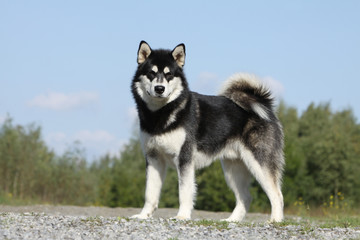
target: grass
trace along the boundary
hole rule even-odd
[[[296,229],[289,231],[293,231],[294,236],[305,235],[311,235],[316,234],[315,229],[330,229],[337,228],[356,229],[360,230],[360,216],[358,215],[354,216],[342,215],[341,216],[337,215],[338,216],[307,217],[290,217],[286,218],[283,222],[277,223],[260,222],[258,223],[247,222],[231,223],[233,226],[229,226],[230,223],[222,221],[207,220],[191,221],[186,222],[186,224],[190,224],[193,226],[199,226],[210,227],[216,229],[220,231],[227,230],[233,227],[261,227],[267,225],[269,225],[274,228],[281,230],[289,226],[296,226]]]
[[[316,220],[321,228],[333,228],[337,227],[346,228],[359,228],[360,230],[360,216],[334,216],[336,217],[324,218],[316,219]]]
[[[212,220],[202,219],[204,220],[192,221],[191,221],[194,226],[199,226],[212,227],[218,230],[225,230],[229,229],[228,224],[229,226],[229,222],[222,221],[218,221]]]
[[[271,225],[277,228],[280,228],[288,226],[296,226],[300,227],[300,233],[304,234],[308,234],[312,232],[316,229],[330,229],[337,228],[356,229],[360,230],[360,215],[355,215],[351,216],[343,214],[337,214],[339,215],[325,216],[319,216],[315,217],[313,216],[309,216],[294,218],[286,218],[283,222],[277,223],[272,223]]]
[[[323,202],[322,206],[314,208],[309,206],[303,199],[302,197],[299,197],[290,208],[287,209],[287,212],[293,215],[299,216],[301,220],[297,223],[305,226],[310,225],[314,226],[318,228],[333,228],[337,227],[344,228],[353,228],[360,229],[360,209],[355,209],[351,208],[349,203],[342,192],[338,192],[335,194],[331,195]],[[280,224],[291,225],[298,225],[293,221],[289,219]]]
[[[35,199],[22,199],[14,197],[13,196],[11,193],[6,193],[0,192],[0,204],[3,205],[19,206],[22,205],[32,205],[37,203],[40,202]]]
[[[298,226],[303,233],[308,233],[313,231],[319,228],[347,228],[360,229],[360,215],[350,215],[339,213],[335,215],[325,216],[300,216],[302,217],[292,216],[288,217],[283,221],[279,223],[273,223],[263,222],[255,223],[251,222],[247,222],[231,223],[239,227],[244,227],[263,226],[269,224],[276,228],[281,228],[289,226]],[[229,222],[212,220],[200,220],[198,221],[190,221],[188,222],[195,226],[199,226],[212,227],[219,230],[225,230],[229,229]]]
[[[309,217],[311,216],[303,217],[288,217],[283,222],[277,223],[260,222],[258,223],[248,222],[230,223],[240,227],[247,227],[262,226],[270,224],[272,226],[276,228],[281,228],[289,226],[298,226],[303,233],[308,233],[313,231],[319,228],[349,228],[360,229],[360,215],[351,216],[345,215],[338,216],[316,217]],[[187,221],[186,224],[190,224],[194,226],[200,226],[211,227],[218,230],[225,230],[229,229],[229,222],[212,220],[208,220],[204,219],[204,220],[191,221]]]
[[[290,219],[286,219],[285,221],[278,223],[271,223],[273,226],[278,227],[283,227],[291,225],[300,226],[312,225],[318,228],[333,228],[337,227],[342,228],[360,228],[360,216],[344,216],[340,218],[309,217],[305,217],[298,220]]]

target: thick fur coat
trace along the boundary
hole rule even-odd
[[[272,208],[271,221],[281,221],[283,217],[283,198],[281,190],[281,181],[284,164],[282,127],[273,110],[273,100],[269,91],[254,76],[247,74],[235,74],[227,80],[218,96],[209,96],[190,91],[185,76],[183,69],[185,62],[185,44],[180,44],[172,50],[152,50],[146,42],[141,41],[138,52],[138,67],[132,82],[131,88],[137,107],[140,123],[140,136],[142,147],[146,160],[146,171],[147,177],[145,197],[145,204],[140,214],[133,216],[137,218],[150,218],[158,206],[161,189],[168,166],[174,167],[178,173],[180,207],[176,219],[190,219],[196,194],[195,170],[210,165],[213,161],[220,159],[228,186],[233,190],[236,200],[236,206],[227,221],[239,221],[243,219],[249,207],[251,200],[249,186],[252,175],[257,180],[269,198]]]

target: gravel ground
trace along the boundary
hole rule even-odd
[[[168,219],[176,214],[176,209],[159,209],[151,220],[142,220],[128,219],[128,217],[140,211],[139,209],[125,208],[84,207],[64,206],[28,206],[22,207],[0,206],[0,239],[188,239],[303,239],[360,239],[360,228],[335,228],[329,229],[313,226],[291,225],[283,226],[270,224],[266,222],[270,217],[265,214],[249,214],[243,223],[227,223],[208,220],[217,220],[227,217],[230,213],[217,213],[202,211],[193,211],[193,221],[177,221]]]

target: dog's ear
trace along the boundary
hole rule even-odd
[[[185,63],[185,46],[182,42],[182,44],[177,45],[172,52],[172,55],[177,63],[180,67],[183,67]]]
[[[145,41],[141,41],[139,46],[137,60],[138,64],[144,63],[147,58],[148,58],[151,53],[151,51],[152,51],[150,47]]]

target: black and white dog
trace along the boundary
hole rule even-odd
[[[144,219],[151,217],[158,206],[161,189],[166,174],[167,166],[173,166],[177,170],[179,183],[179,196],[180,206],[176,219],[190,219],[196,193],[195,170],[209,165],[215,160],[220,159],[228,186],[232,189],[236,198],[236,207],[227,221],[241,221],[244,217],[251,201],[249,189],[252,174],[257,180],[267,195],[271,203],[271,221],[283,221],[283,198],[281,190],[281,181],[284,164],[282,127],[273,110],[273,100],[270,93],[254,76],[246,74],[238,74],[231,77],[227,80],[218,96],[207,96],[190,91],[183,70],[185,62],[185,44],[180,44],[171,51],[162,49],[154,50],[143,40],[139,46],[137,59],[138,67],[131,85],[133,95],[137,105],[141,131],[140,136],[142,147],[146,160],[146,182],[145,203],[141,213],[132,217]]]

